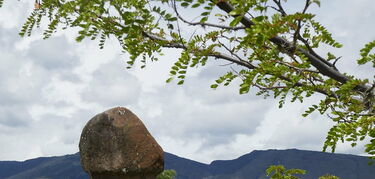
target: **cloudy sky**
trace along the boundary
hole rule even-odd
[[[207,163],[217,159],[233,159],[253,150],[294,148],[321,151],[326,133],[332,124],[326,117],[314,114],[304,119],[300,116],[307,105],[317,99],[308,99],[306,104],[287,104],[284,109],[279,109],[277,102],[271,99],[264,99],[253,94],[238,95],[238,85],[210,90],[210,84],[227,69],[215,62],[209,63],[207,67],[191,72],[183,86],[165,83],[170,66],[178,56],[178,51],[166,50],[160,62],[151,64],[145,69],[136,68],[129,70],[125,69],[127,54],[123,54],[115,42],[109,42],[103,50],[99,50],[97,42],[87,41],[77,44],[74,40],[74,31],[59,33],[47,40],[42,40],[40,33],[36,32],[33,36],[25,38],[18,37],[19,29],[33,6],[32,1],[23,1],[5,0],[4,6],[0,11],[0,160],[23,160],[43,156],[65,155],[77,152],[80,133],[86,122],[96,114],[113,107],[120,106],[127,107],[139,116],[165,151],[184,157]],[[374,71],[369,67],[358,67],[354,60],[358,58],[358,50],[367,42],[374,39],[375,4],[373,0],[331,0],[322,2],[322,7],[311,9],[318,14],[317,18],[333,33],[335,38],[344,44],[343,48],[335,51],[339,56],[343,56],[338,68],[361,77],[371,77]],[[352,148],[347,145],[339,145],[337,152],[343,153],[362,154],[363,146]]]

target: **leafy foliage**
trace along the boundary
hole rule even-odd
[[[269,176],[270,178],[271,179],[298,179],[300,178],[294,175],[302,175],[306,173],[306,171],[305,170],[297,169],[292,169],[286,170],[284,166],[280,165],[271,165],[266,171],[266,176]]]
[[[318,178],[319,179],[339,179],[339,177],[332,175],[327,174],[325,175]]]
[[[284,166],[282,165],[271,165],[270,167],[266,169],[266,176],[270,177],[270,179],[297,179],[301,178],[295,175],[302,175],[306,174],[306,171],[301,169],[292,169],[286,170]],[[321,179],[341,179],[338,177],[333,175],[327,174],[320,177],[318,178]]]
[[[172,170],[165,170],[157,176],[156,179],[174,179],[176,176],[176,171]]]
[[[228,71],[218,78],[211,86],[214,90],[220,86],[226,86],[235,81],[240,81],[239,94],[245,94],[253,90],[258,95],[277,98],[279,102],[279,107],[283,107],[286,100],[303,102],[306,97],[320,97],[320,102],[309,107],[302,116],[307,116],[315,111],[326,115],[336,123],[328,133],[323,150],[329,148],[334,152],[338,141],[348,141],[354,146],[361,140],[370,137],[370,143],[366,144],[366,152],[375,156],[375,85],[373,80],[367,79],[358,79],[351,75],[341,73],[335,65],[340,58],[329,52],[326,57],[319,55],[315,50],[323,45],[327,48],[341,48],[343,45],[336,41],[330,32],[321,24],[315,20],[315,15],[307,11],[312,4],[320,5],[320,0],[305,0],[305,6],[296,12],[287,12],[283,7],[286,1],[276,0],[230,0],[226,1],[218,0],[159,0],[155,1],[141,0],[43,0],[27,19],[20,32],[20,36],[30,36],[33,30],[44,21],[49,25],[44,29],[43,37],[48,38],[59,29],[74,28],[78,29],[76,40],[79,42],[85,39],[98,40],[99,47],[103,48],[107,39],[111,37],[116,38],[124,51],[130,54],[130,58],[127,62],[129,68],[140,62],[144,68],[148,61],[158,61],[157,56],[161,54],[163,48],[174,48],[179,49],[180,56],[170,70],[170,77],[167,82],[177,79],[179,85],[184,83],[189,69],[205,66],[209,61],[219,59],[228,63]],[[375,46],[375,41],[370,41],[360,52],[359,64],[365,64],[371,61],[375,67],[375,55],[371,52]],[[196,20],[185,19],[190,11],[200,12]]]
[[[358,64],[364,64],[370,62],[374,63],[373,64],[373,67],[375,67],[375,52],[371,54],[370,55],[370,51],[374,49],[375,47],[375,40],[373,41],[372,41],[366,44],[364,48],[360,50],[360,53],[361,57],[358,61]]]

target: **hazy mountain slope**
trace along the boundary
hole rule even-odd
[[[41,157],[43,158],[39,158],[28,160],[23,162],[9,161],[4,161],[0,162],[0,178],[3,178],[14,175],[21,172],[31,169],[36,167],[42,163],[47,162],[45,161],[53,160],[53,157]]]
[[[307,174],[300,177],[304,179],[317,179],[318,177],[328,173],[338,176],[342,179],[370,179],[375,178],[375,165],[368,165],[368,158],[359,156],[340,154],[334,154],[321,152],[297,150],[295,149],[291,149],[287,150],[278,150],[254,151],[248,154],[242,156],[237,159],[225,161],[215,161],[210,164],[211,172],[214,176],[209,178],[221,179],[236,178],[252,178],[256,179],[261,178],[265,178],[265,171],[268,166],[273,165],[281,164],[289,168],[298,168],[307,170]]]
[[[292,149],[287,150],[277,150],[255,151],[233,160],[217,160],[208,165],[174,155],[169,153],[165,153],[165,169],[173,169],[177,171],[177,179],[261,179],[265,178],[264,172],[269,165],[281,164],[288,168],[299,168],[307,170],[307,174],[302,176],[303,179],[317,179],[318,177],[328,173],[336,175],[344,179],[370,179],[375,178],[375,165],[368,165],[369,160],[365,157],[342,154],[335,154],[311,151],[307,151]],[[56,157],[48,157],[38,158],[21,162],[16,162],[8,161],[0,162],[0,179],[57,179],[88,179],[87,175],[82,169],[79,162],[79,154]]]
[[[46,178],[55,179],[87,179],[89,178],[85,172],[81,169],[79,154],[74,154],[72,155],[68,155],[57,157],[45,157],[33,159],[22,162],[0,162],[0,178],[13,179],[33,179],[39,178],[48,179]]]
[[[209,169],[207,164],[200,163],[195,161],[179,157],[175,155],[168,153],[164,152],[165,164],[165,169],[172,169],[177,171],[177,178],[189,179],[193,179],[202,178],[210,175]]]

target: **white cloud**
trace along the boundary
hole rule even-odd
[[[39,156],[60,155],[77,152],[80,133],[86,122],[96,114],[111,107],[126,106],[141,118],[164,150],[185,157],[208,163],[215,159],[231,159],[254,150],[273,148],[298,148],[312,150],[321,150],[326,132],[332,124],[326,117],[315,114],[305,119],[300,116],[306,106],[317,99],[312,99],[306,104],[288,104],[282,109],[277,109],[277,102],[272,99],[265,100],[252,94],[238,95],[238,81],[228,87],[223,87],[213,91],[209,86],[219,76],[226,72],[229,68],[215,61],[211,62],[204,68],[190,70],[184,85],[166,84],[170,67],[179,56],[179,51],[174,49],[164,50],[165,56],[160,57],[160,61],[148,64],[145,70],[137,68],[125,70],[128,54],[122,54],[117,42],[109,40],[104,49],[100,50],[95,42],[86,40],[78,44],[74,41],[74,29],[59,34],[48,40],[41,40],[40,35],[36,33],[30,38],[21,39],[17,34],[32,4],[28,2],[6,1],[0,12],[0,41],[2,45],[0,49],[0,143],[4,145],[0,149],[0,160],[22,160]],[[346,46],[334,52],[343,56],[343,60],[339,64],[343,70],[363,76],[370,74],[371,68],[357,67],[354,60],[363,44],[375,37],[370,30],[375,28],[371,20],[375,17],[371,0],[363,0],[354,4],[350,0],[340,1],[322,2],[322,9],[313,10],[319,14],[317,18]],[[337,151],[357,154],[362,153],[363,147],[353,148],[341,144]]]
[[[0,24],[1,28],[10,28],[8,29],[14,28],[18,28],[27,17],[30,13],[32,11],[33,3],[32,1],[26,1],[21,3],[17,1],[4,1],[3,6],[1,9]]]

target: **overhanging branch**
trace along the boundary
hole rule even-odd
[[[245,62],[247,61],[242,61],[235,58],[229,55],[223,53],[217,52],[213,52],[206,55],[211,57],[223,59],[234,63],[238,65],[243,66],[249,69],[253,69],[256,68],[255,66],[250,63]],[[142,32],[142,33],[144,36],[156,41],[158,41],[161,45],[162,47],[171,48],[178,48],[182,49],[187,50],[187,48],[185,45],[178,43],[172,42],[168,40],[157,36],[147,32]]]
[[[286,50],[286,51],[293,52],[295,50],[301,53],[306,56],[313,66],[320,72],[324,75],[329,77],[337,81],[342,83],[346,83],[349,79],[349,78],[341,73],[336,69],[335,69],[333,64],[327,63],[327,61],[322,61],[320,56],[316,54],[312,54],[304,49],[296,47],[291,43],[285,39],[278,36],[269,39],[270,41]],[[223,0],[220,0],[217,4],[218,7],[229,14],[230,12],[234,10],[233,6],[227,2]],[[240,22],[245,26],[248,28],[256,24],[246,17],[243,17]],[[356,88],[358,91],[365,92],[369,90],[369,87],[368,87],[364,85],[358,85]]]
[[[207,55],[207,56],[216,58],[223,59],[241,66],[245,67],[249,69],[253,69],[258,68],[249,62],[237,59],[232,56],[222,53],[218,52],[214,52]],[[155,41],[162,42],[162,47],[169,48],[177,48],[187,50],[187,48],[185,45],[178,43],[172,42],[163,38],[157,36],[147,32],[142,32],[142,34],[146,37],[150,38],[150,39]],[[335,95],[331,94],[333,92],[328,92],[324,90],[317,88],[313,88],[313,91],[326,95],[330,96],[334,96]],[[289,81],[287,82],[291,82],[293,81],[289,78],[285,76],[281,75],[282,76],[276,76],[282,80]],[[298,82],[294,82],[294,86],[300,87],[305,86],[307,86],[302,83]],[[268,75],[273,75],[274,77],[273,73]]]

